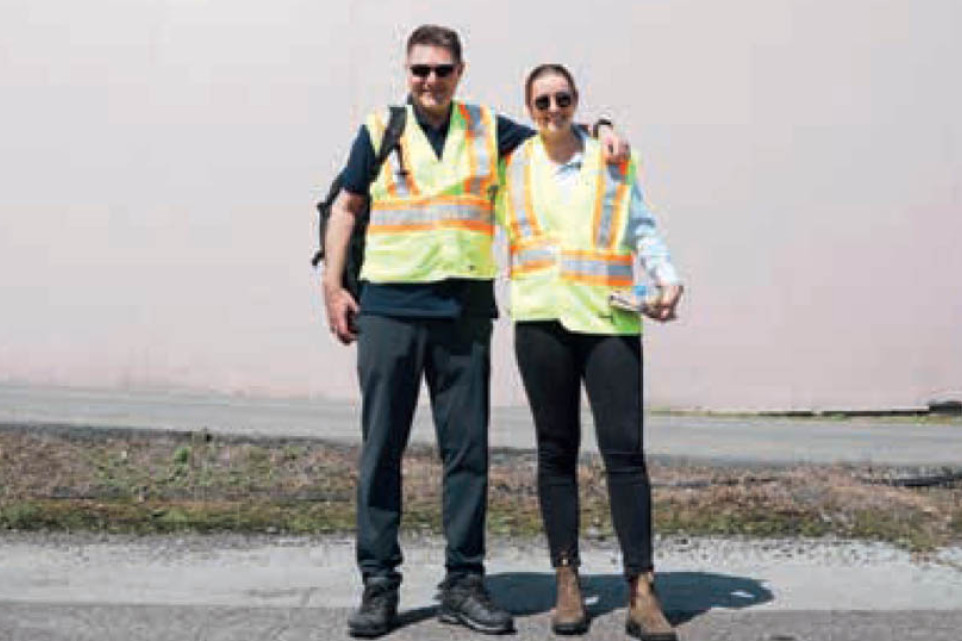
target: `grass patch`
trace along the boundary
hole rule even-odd
[[[130,436],[85,431],[82,438],[67,433],[0,431],[0,529],[92,531],[138,533],[204,532],[315,533],[353,531],[357,448],[314,441],[291,442],[213,437],[207,434]],[[653,508],[656,530],[662,534],[735,535],[754,537],[838,537],[891,542],[917,552],[962,541],[962,482],[919,488],[896,487],[880,482],[923,471],[862,466],[714,467],[653,460],[649,465],[655,500]],[[491,456],[488,528],[492,534],[530,538],[542,532],[537,500],[535,455],[530,452],[497,450]],[[433,447],[413,445],[404,460],[404,530],[439,534],[442,470]],[[603,464],[598,456],[584,456],[579,464],[582,536],[601,539],[613,536]]]

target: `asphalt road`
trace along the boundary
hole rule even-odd
[[[716,462],[817,463],[837,462],[906,465],[941,465],[962,466],[962,418],[933,423],[906,418],[804,419],[752,417],[684,416],[655,413],[646,417],[646,448],[649,455],[711,460]],[[322,439],[355,444],[360,441],[358,404],[337,401],[260,399],[202,395],[129,393],[109,391],[22,387],[0,384],[0,427],[45,424],[142,429],[199,430],[233,434]],[[528,409],[523,407],[493,408],[490,439],[492,447],[534,448],[534,433]],[[434,443],[429,407],[421,405],[416,413],[412,441]],[[583,449],[597,451],[590,414],[583,413]]]
[[[348,612],[343,610],[305,609],[256,609],[154,606],[96,606],[0,604],[0,639],[12,641],[60,640],[87,641],[311,641],[351,638],[344,633]],[[962,614],[938,612],[794,612],[787,613],[709,612],[681,626],[681,641],[958,641],[962,623]],[[408,617],[404,626],[382,638],[415,641],[441,641],[486,638],[461,628],[453,628],[417,614]],[[586,640],[621,640],[630,638],[623,631],[623,614],[613,613],[593,620]],[[516,634],[504,638],[530,641],[557,638],[548,631],[548,615],[542,614],[519,621]]]

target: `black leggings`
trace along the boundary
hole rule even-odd
[[[541,510],[553,566],[579,564],[578,539],[579,511],[577,479],[577,462],[580,443],[580,388],[584,381],[596,427],[598,444],[605,466],[613,524],[622,550],[625,576],[631,577],[652,570],[651,490],[644,456],[642,400],[642,358],[640,337],[582,334],[571,332],[555,321],[515,323],[515,347],[517,360],[535,423],[538,447],[538,487]]]

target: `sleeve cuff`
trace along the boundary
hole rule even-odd
[[[656,268],[652,268],[649,275],[654,283],[660,285],[678,285],[682,283],[679,275],[673,265],[669,263],[663,263]]]

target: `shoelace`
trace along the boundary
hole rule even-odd
[[[494,608],[494,603],[490,595],[486,589],[482,581],[474,579],[467,579],[455,588],[461,590],[468,596],[472,596],[483,605],[489,609]]]
[[[381,601],[388,595],[389,591],[388,586],[376,585],[369,585],[365,587],[360,610],[364,612],[369,612],[381,606]]]

